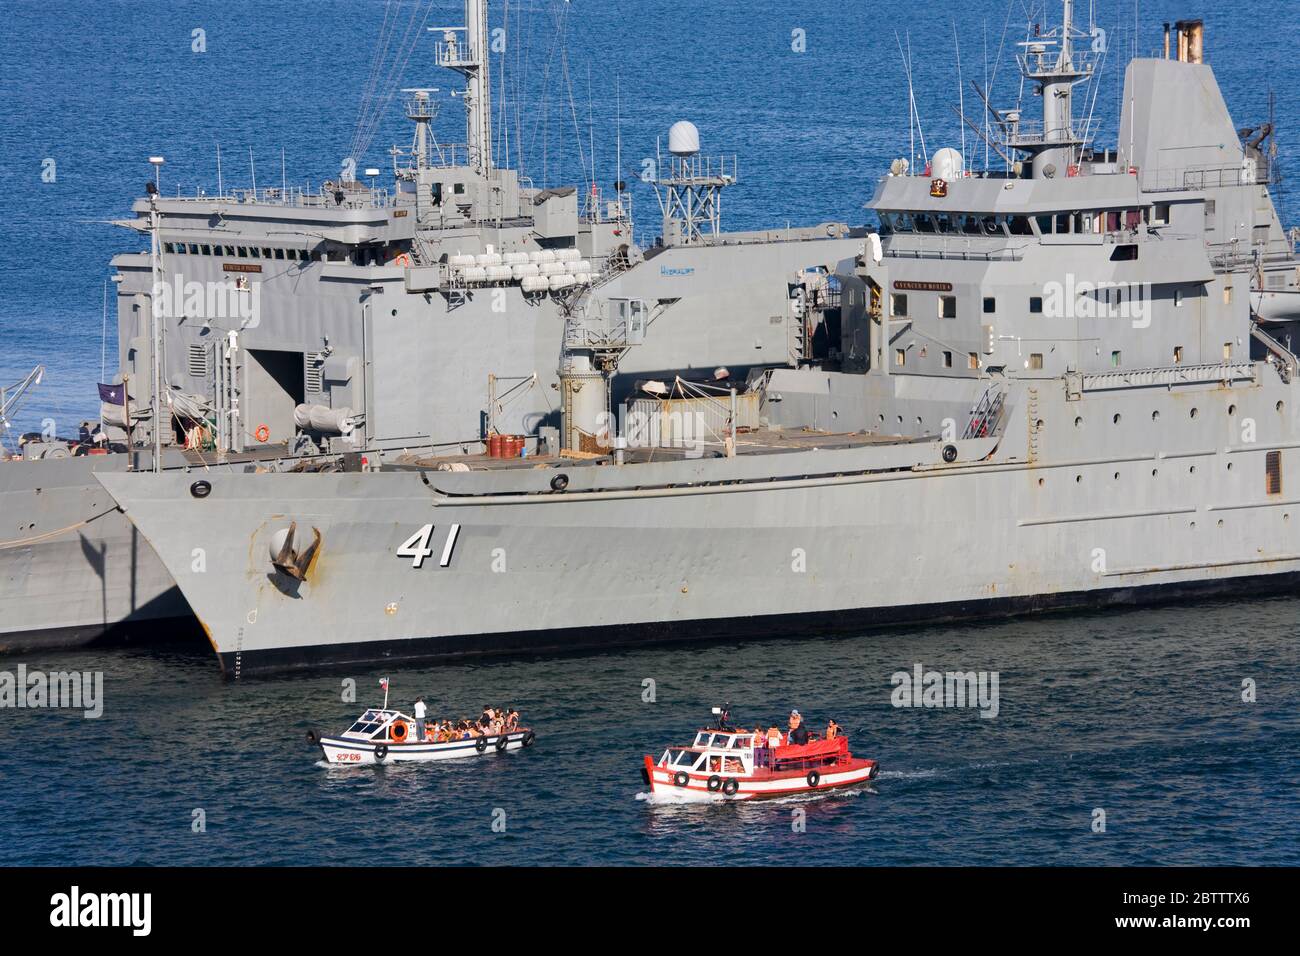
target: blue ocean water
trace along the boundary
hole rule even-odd
[[[1300,794],[1294,783],[1300,752],[1300,658],[1294,638],[1300,599],[1289,598],[882,632],[860,637],[733,643],[326,674],[223,684],[203,649],[71,653],[25,661],[29,668],[103,670],[104,716],[90,721],[68,711],[0,710],[0,864],[827,864],[1294,865],[1300,862]],[[686,742],[724,699],[739,726],[776,722],[797,706],[815,728],[832,716],[848,731],[855,754],[879,759],[883,771],[870,788],[809,800],[711,806],[649,804],[639,774],[641,755]],[[378,677],[392,679],[392,702],[405,708],[420,693],[436,715],[474,715],[486,703],[514,704],[539,735],[528,751],[432,765],[330,768],[304,738],[308,728],[341,732],[365,705],[382,701]],[[891,675],[919,664],[925,669],[998,671],[998,716],[983,719],[977,710],[893,707]],[[341,701],[345,678],[355,680],[359,704]],[[1255,682],[1256,703],[1241,699],[1246,679]],[[194,832],[195,810],[202,811],[205,832]],[[653,680],[654,703],[642,699]]]
[[[1257,864],[1300,863],[1300,799],[1294,786],[1300,737],[1300,674],[1294,637],[1300,599],[1280,599],[873,633],[864,637],[651,649],[543,660],[493,661],[390,672],[397,701],[423,694],[447,713],[474,713],[487,701],[519,705],[540,736],[532,751],[453,765],[340,770],[323,767],[302,737],[308,727],[341,729],[359,708],[340,700],[341,679],[355,678],[362,704],[375,700],[379,670],[223,684],[206,647],[81,652],[23,661],[29,668],[102,671],[107,702],[99,721],[50,711],[0,710],[0,863],[945,863]],[[279,184],[282,153],[291,185],[334,176],[349,144],[386,5],[378,0],[320,0],[314,3],[9,0],[0,40],[0,382],[8,385],[40,361],[50,372],[19,425],[53,416],[61,427],[93,414],[101,361],[101,306],[111,256],[140,242],[105,220],[126,215],[148,176],[147,155],[165,154],[164,192],[215,188],[218,142],[226,185],[249,185],[251,147],[259,184]],[[634,179],[673,120],[693,119],[708,151],[738,154],[742,181],[725,196],[724,221],[733,228],[834,219],[860,223],[876,177],[909,148],[906,89],[895,32],[910,30],[918,104],[929,146],[960,143],[954,27],[965,80],[981,80],[1002,41],[1009,5],[991,0],[913,4],[835,0],[799,4],[765,0],[522,0],[511,5],[508,98],[521,104],[509,151],[536,183],[580,182],[594,144],[597,180]],[[640,798],[639,757],[685,739],[719,697],[731,699],[741,724],[800,707],[815,723],[833,715],[885,770],[872,789],[806,802],[710,807],[652,806]],[[1263,121],[1274,90],[1283,168],[1298,149],[1294,3],[1280,0],[1207,10],[1145,0],[1135,47],[1153,52],[1163,20],[1205,16],[1208,52],[1239,127]],[[984,720],[973,710],[893,708],[889,675],[919,663],[928,669],[999,671],[1000,715]],[[1114,135],[1120,65],[1135,42],[1132,2],[1095,4],[1111,50],[1097,103],[1105,141]],[[409,138],[395,102],[358,166],[386,166],[386,148]],[[428,40],[402,72],[401,85],[455,85],[431,66]],[[633,183],[640,235],[652,236],[658,211],[650,187]],[[1013,100],[1018,82],[1004,54],[992,87],[999,104]],[[452,140],[462,117],[449,101],[438,127]],[[460,22],[460,3],[437,4],[436,25]],[[1012,0],[1008,49],[1029,5]],[[1300,213],[1285,186],[1280,198],[1286,224]],[[1258,701],[1242,702],[1242,681],[1256,682]],[[793,809],[806,811],[806,833],[792,830]],[[655,681],[656,703],[642,702],[644,680]],[[194,810],[203,810],[206,832],[193,832]]]

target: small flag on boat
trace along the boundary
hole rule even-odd
[[[386,677],[380,679],[379,685],[383,690],[387,691],[389,688],[389,679]]]
[[[100,383],[98,389],[101,402],[118,405],[124,405],[125,393],[125,388],[123,384],[108,385]]]

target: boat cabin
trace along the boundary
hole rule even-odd
[[[414,719],[394,710],[372,709],[367,711],[341,735],[344,737],[361,740],[389,740],[389,729],[396,720],[403,720],[410,726],[414,726]]]
[[[740,733],[709,730],[700,730],[690,747],[668,748],[660,759],[658,766],[690,772],[745,775],[752,773],[755,767],[754,737],[753,733]]]

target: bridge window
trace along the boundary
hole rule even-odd
[[[996,312],[996,297],[983,297],[983,312],[986,314],[991,314]]]
[[[1025,216],[1010,216],[1008,223],[1011,234],[1017,236],[1030,236],[1034,234],[1029,217]]]
[[[1151,207],[1150,218],[1150,225],[1155,226],[1159,226],[1168,225],[1170,220],[1170,203],[1158,203]]]
[[[906,356],[906,350],[901,348],[900,348],[895,350],[895,365],[900,367],[905,366]]]
[[[946,368],[953,368],[953,355],[951,351],[945,351],[942,353],[943,367]]]
[[[979,360],[978,353],[974,352],[970,352],[968,355],[968,368],[972,370],[979,370]]]
[[[902,317],[908,315],[908,300],[906,294],[893,293],[891,297],[891,315],[895,317]]]
[[[941,295],[938,299],[938,317],[946,319],[955,319],[957,316],[957,306],[956,297],[951,295]]]
[[[1029,360],[1028,367],[1032,370],[1041,370],[1043,367],[1043,355],[1040,353],[1031,353]]]
[[[1175,364],[1182,364],[1184,353],[1183,346],[1178,345],[1174,347],[1173,354],[1173,360]]]
[[[1043,310],[1043,298],[1040,296],[1035,296],[1030,298],[1029,303],[1029,312],[1032,314],[1042,314]]]
[[[1122,363],[1122,352],[1119,350],[1114,350],[1111,354],[1111,363],[1113,367],[1120,367]]]

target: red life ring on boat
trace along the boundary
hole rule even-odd
[[[405,267],[411,265],[411,258],[409,254],[405,253],[401,253],[395,257],[393,261],[396,266]]]
[[[269,440],[270,432],[268,426],[264,424],[260,424],[254,432],[256,439],[263,444]]]
[[[409,731],[409,725],[404,721],[396,720],[390,729],[390,738],[395,742],[400,743],[404,743],[407,739]]]

